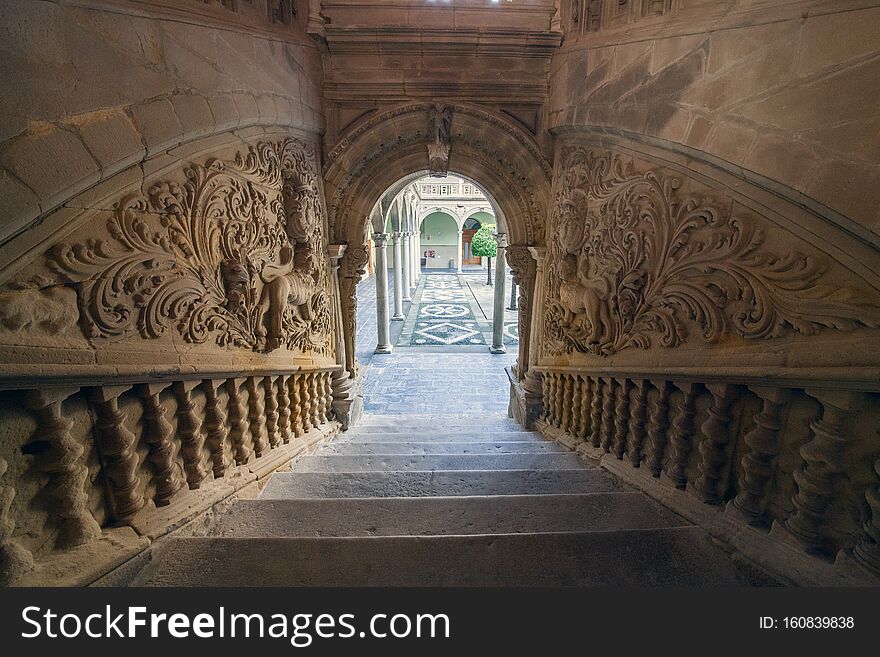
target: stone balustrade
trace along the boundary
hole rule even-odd
[[[0,380],[0,424],[4,427],[0,465],[0,581],[5,584],[91,584],[149,547],[151,542],[173,531],[199,532],[210,520],[212,508],[237,497],[255,496],[264,478],[339,429],[332,407],[332,378],[338,366],[311,369],[181,376],[120,377],[88,381],[30,381]]]
[[[800,583],[825,583],[880,578],[880,517],[877,502],[880,484],[876,436],[880,427],[880,394],[867,384],[860,389],[818,385],[717,380],[639,375],[635,373],[594,373],[566,368],[537,367],[542,379],[543,412],[536,424],[540,431],[589,457],[731,544],[756,562],[772,569],[781,565]],[[802,561],[792,569],[792,554]]]

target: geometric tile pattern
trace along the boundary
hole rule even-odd
[[[438,302],[434,303],[422,303],[419,308],[418,319],[454,320],[469,319],[474,319],[472,311],[469,304],[444,302]]]
[[[417,321],[411,342],[415,346],[464,344],[483,345],[485,341],[479,327],[475,321]]]

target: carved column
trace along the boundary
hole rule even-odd
[[[635,390],[629,427],[629,440],[627,449],[631,465],[636,468],[640,467],[646,434],[645,428],[647,413],[648,391],[648,381],[641,379],[635,382]]]
[[[763,400],[762,410],[754,416],[754,426],[743,439],[751,450],[742,458],[742,473],[735,499],[728,505],[728,509],[736,513],[751,524],[760,524],[764,523],[765,501],[768,489],[774,470],[774,464],[779,451],[779,433],[783,425],[783,415],[787,408],[790,397],[790,390],[774,387],[751,387],[751,391]]]
[[[615,417],[614,454],[618,460],[622,460],[626,450],[628,426],[630,418],[630,398],[632,383],[628,378],[624,378],[617,381],[617,401],[615,409]]]
[[[571,422],[573,406],[573,394],[572,377],[566,374],[559,375],[560,381],[561,396],[560,413],[560,427],[564,432],[568,432],[571,427]]]
[[[652,405],[649,420],[648,438],[649,444],[648,467],[653,477],[660,477],[663,469],[663,459],[667,442],[667,433],[669,426],[669,403],[672,387],[669,381],[652,382],[653,387],[657,390],[657,394]]]
[[[694,491],[701,500],[709,504],[718,504],[722,501],[719,488],[723,467],[727,460],[725,448],[731,438],[730,427],[733,418],[730,413],[731,406],[739,395],[739,390],[737,386],[722,384],[707,384],[706,387],[712,396],[712,401],[708,410],[708,416],[701,428],[704,438],[699,447],[701,457],[698,467],[701,475],[694,484]]]
[[[341,294],[338,286],[340,262],[346,250],[346,244],[335,244],[329,246],[329,253],[335,297],[340,300],[333,313],[336,354],[336,362],[340,367],[331,374],[332,402],[333,413],[342,425],[342,431],[347,430],[351,421],[351,410],[354,400],[352,392],[353,386],[349,372],[346,367],[346,346],[344,338],[344,328],[341,304]],[[293,409],[295,414],[297,402],[293,402]],[[292,428],[295,434],[295,421]]]
[[[16,578],[32,570],[34,566],[33,556],[30,552],[16,543],[13,537],[17,525],[11,509],[16,493],[15,488],[10,485],[0,485],[0,586],[7,586]],[[8,469],[8,462],[0,456],[0,481],[2,481]]]
[[[590,441],[592,446],[596,448],[601,447],[601,431],[603,400],[604,395],[608,395],[605,385],[601,377],[594,377],[592,387],[593,393],[591,403],[591,418],[590,422],[591,430]]]
[[[393,351],[390,339],[388,296],[387,266],[386,257],[386,244],[388,235],[384,233],[379,233],[372,235],[376,246],[375,268],[377,303],[377,323],[378,339],[375,354],[389,354]]]
[[[393,304],[394,310],[391,321],[404,321],[403,308],[403,302],[405,279],[401,240],[401,233],[395,232],[391,235],[393,245],[392,249],[393,259]]]
[[[516,366],[518,379],[523,380],[530,367],[529,356],[531,314],[533,310],[533,302],[532,295],[535,287],[536,267],[536,262],[528,247],[515,245],[507,247],[506,258],[511,269],[514,285],[519,291],[517,314],[519,336],[518,357]]]
[[[257,457],[260,457],[269,451],[269,444],[265,421],[265,407],[257,377],[252,377],[248,378],[245,384],[248,391],[248,413],[250,429],[255,453]]]
[[[153,468],[153,477],[156,487],[154,502],[157,507],[169,505],[171,497],[183,486],[178,476],[174,444],[172,440],[174,433],[173,427],[166,417],[166,408],[160,403],[160,393],[172,384],[169,382],[143,384],[138,390],[143,407],[144,438],[150,447],[148,458]]]
[[[290,442],[292,436],[291,421],[292,414],[290,404],[289,389],[287,384],[288,376],[280,375],[277,382],[278,394],[279,420],[279,429],[282,443],[286,444]]]
[[[401,246],[402,252],[402,272],[403,302],[412,302],[411,271],[411,250],[410,233],[404,232],[402,235],[402,242]]]
[[[340,264],[338,279],[341,322],[344,341],[344,358],[345,368],[352,379],[358,375],[356,352],[357,303],[357,285],[365,273],[370,254],[369,247],[367,243],[352,245],[330,245],[330,258],[334,256],[337,249],[340,249]]]
[[[667,474],[677,488],[685,489],[688,481],[688,474],[687,469],[690,455],[693,447],[694,428],[695,405],[698,394],[698,385],[693,383],[672,382],[682,393],[682,397],[677,405],[675,418],[672,423],[672,430],[670,438],[672,449],[672,457],[670,466]]]
[[[181,453],[183,457],[187,483],[189,488],[194,490],[199,488],[207,473],[204,463],[203,452],[204,437],[201,428],[201,421],[194,411],[195,407],[191,394],[193,389],[200,384],[200,381],[184,381],[174,383],[172,387],[177,403],[177,433],[181,442]]]
[[[798,489],[792,501],[796,511],[782,525],[789,535],[807,549],[817,549],[823,547],[823,532],[827,518],[845,462],[845,452],[847,439],[846,420],[861,408],[862,394],[847,391],[818,390],[806,392],[822,405],[821,417],[810,424],[813,436],[799,449],[804,466],[793,473]],[[780,525],[776,523],[774,530],[778,533]]]
[[[67,388],[61,389],[46,388],[27,392],[26,404],[35,414],[37,425],[28,445],[45,444],[45,448],[36,457],[37,468],[48,475],[47,492],[58,503],[52,507],[60,518],[61,530],[57,543],[61,547],[72,547],[86,543],[101,536],[101,528],[89,510],[85,486],[88,479],[88,470],[82,461],[84,450],[80,442],[69,434],[74,423],[63,415],[62,404],[65,399],[78,392],[78,388]]]
[[[865,496],[870,509],[863,527],[863,535],[861,540],[854,549],[853,554],[854,558],[876,574],[880,575],[880,486],[875,485],[867,490]],[[874,462],[874,472],[880,479],[880,458]]]
[[[275,448],[281,444],[281,435],[279,429],[279,422],[278,401],[275,384],[278,376],[265,376],[261,379],[264,391],[264,397],[266,424],[268,438],[271,448]]]
[[[503,233],[497,235],[497,250],[494,295],[493,326],[493,341],[489,351],[494,354],[506,353],[506,349],[504,345],[503,337],[505,294],[506,268],[505,250],[507,246],[507,236]]]
[[[145,505],[143,495],[138,492],[140,481],[137,475],[139,460],[135,450],[138,437],[125,426],[126,414],[119,409],[118,402],[119,396],[132,388],[127,386],[103,386],[92,390],[90,396],[96,412],[96,429],[98,449],[106,476],[113,515],[118,520],[125,520]]]
[[[212,464],[212,470],[215,478],[220,478],[224,476],[229,466],[229,459],[228,448],[226,440],[228,432],[225,413],[222,409],[217,392],[219,387],[224,383],[224,379],[206,379],[202,386],[206,396],[205,415],[204,425],[206,433],[206,444],[209,450]]]
[[[292,420],[292,428],[294,436],[298,438],[304,435],[305,431],[303,418],[304,414],[301,395],[301,386],[300,381],[303,375],[299,372],[290,377],[288,382],[289,390],[289,394],[293,411]]]
[[[610,452],[613,444],[614,432],[614,413],[617,391],[617,380],[608,377],[605,381],[604,393],[602,403],[601,438],[601,447],[606,452]]]

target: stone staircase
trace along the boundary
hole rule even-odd
[[[736,563],[701,531],[638,492],[628,490],[604,470],[584,464],[578,456],[503,417],[472,419],[465,416],[367,416],[361,424],[311,455],[298,459],[289,472],[275,473],[258,499],[235,502],[207,536],[166,539],[134,583],[143,585],[366,586],[727,585],[768,583],[760,574]]]

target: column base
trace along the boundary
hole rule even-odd
[[[490,353],[495,354],[501,354],[506,353],[506,349],[503,345],[499,347],[494,345],[490,346]]]
[[[399,315],[394,315],[391,317],[391,321],[403,321],[405,320],[405,316],[401,314]]]
[[[409,296],[404,296],[402,300],[404,302],[412,302],[412,298]]]
[[[390,345],[380,345],[375,348],[374,353],[377,354],[391,354],[394,348]]]

